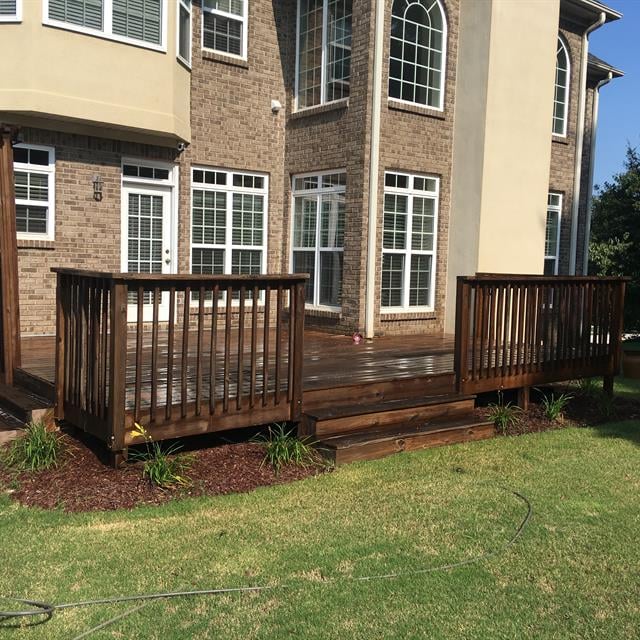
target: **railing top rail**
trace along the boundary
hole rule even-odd
[[[458,276],[458,281],[469,283],[500,282],[520,282],[525,283],[532,282],[549,283],[564,282],[573,283],[590,282],[594,283],[603,282],[629,282],[631,277],[623,276],[553,276],[517,274],[500,274],[480,273],[473,276]]]
[[[119,283],[134,283],[139,286],[145,283],[150,283],[157,285],[168,283],[186,284],[192,282],[207,284],[223,283],[226,285],[256,283],[294,284],[307,282],[309,274],[266,274],[244,275],[211,275],[189,274],[160,274],[138,273],[105,272],[59,267],[55,267],[50,270],[56,274],[95,279],[104,279]]]

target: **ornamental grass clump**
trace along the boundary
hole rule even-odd
[[[573,396],[569,394],[562,394],[557,397],[552,393],[550,397],[543,396],[542,403],[545,415],[549,420],[555,422],[562,421],[564,418],[563,411],[569,403]]]
[[[283,467],[289,465],[295,465],[305,467],[316,463],[317,459],[311,443],[308,439],[300,439],[293,434],[293,430],[287,431],[283,423],[269,428],[267,433],[254,437],[252,441],[264,448],[265,454],[262,465],[269,464],[274,470],[277,475]]]
[[[4,456],[6,464],[18,469],[35,472],[52,468],[58,466],[63,449],[61,437],[57,432],[48,430],[43,421],[36,421],[28,424],[25,428],[24,433],[10,444]]]
[[[494,424],[499,433],[506,434],[509,429],[517,426],[520,422],[522,411],[518,406],[510,402],[504,404],[502,394],[499,393],[497,403],[492,403],[488,405],[489,413],[489,417]]]
[[[177,443],[163,449],[160,443],[154,441],[150,433],[141,425],[136,423],[131,435],[144,438],[146,450],[133,453],[131,457],[143,463],[143,478],[147,479],[154,485],[162,489],[169,489],[178,486],[187,486],[191,483],[186,473],[191,465],[191,457],[177,454],[181,447]]]

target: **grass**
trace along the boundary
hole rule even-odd
[[[534,639],[625,639],[636,635],[639,615],[637,569],[640,564],[640,547],[637,543],[640,506],[640,423],[624,422],[595,428],[562,430],[402,454],[373,462],[351,464],[327,475],[244,494],[185,500],[123,512],[73,515],[25,509],[0,496],[0,537],[3,547],[0,593],[58,602],[150,591],[262,584],[290,584],[290,589],[257,594],[156,602],[91,638],[224,638],[235,639],[324,638]],[[499,546],[510,537],[524,515],[523,505],[500,486],[513,487],[530,497],[535,512],[521,540],[505,554],[476,566],[389,581],[328,583],[328,579],[434,566],[467,558]],[[61,611],[47,624],[25,630],[0,629],[0,638],[70,638],[132,606]]]
[[[22,434],[10,444],[4,456],[6,464],[21,470],[37,471],[57,466],[62,449],[61,441],[58,433],[47,430],[46,425],[41,421],[28,423]]]
[[[256,436],[253,441],[261,446],[265,452],[263,463],[271,466],[277,475],[283,467],[288,465],[307,466],[315,463],[315,456],[311,443],[304,439],[300,439],[295,436],[293,427],[288,430],[284,424],[277,424],[269,428],[267,433]]]

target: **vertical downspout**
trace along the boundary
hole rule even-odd
[[[570,254],[569,275],[576,275],[578,218],[583,147],[584,137],[584,122],[586,106],[586,89],[588,58],[588,37],[590,33],[604,24],[606,20],[606,14],[602,11],[597,21],[587,28],[582,37],[582,60],[579,87],[579,106],[577,122],[576,149],[574,171],[574,182],[571,221]]]
[[[611,81],[614,75],[610,71],[607,78],[598,82],[594,91],[594,100],[592,112],[591,140],[588,187],[586,206],[586,216],[582,275],[587,275],[589,258],[589,245],[592,214],[592,207],[596,142],[599,105],[599,95],[600,89]]]
[[[369,173],[368,218],[365,307],[365,338],[370,339],[374,337],[375,325],[375,304],[377,260],[378,179],[379,169],[380,123],[384,37],[385,5],[384,0],[375,0],[375,21],[372,102],[371,134]]]

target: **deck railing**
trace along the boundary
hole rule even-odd
[[[307,276],[211,276],[126,274],[91,272],[56,268],[57,279],[56,415],[106,442],[111,450],[119,453],[136,440],[132,432],[135,421],[144,425],[155,440],[266,423],[281,420],[298,420],[301,416],[304,307],[304,286]]]
[[[584,377],[601,376],[611,378],[619,370],[625,284],[625,278],[520,276],[504,275],[479,275],[458,278],[454,364],[459,392],[468,393],[514,388]]]

